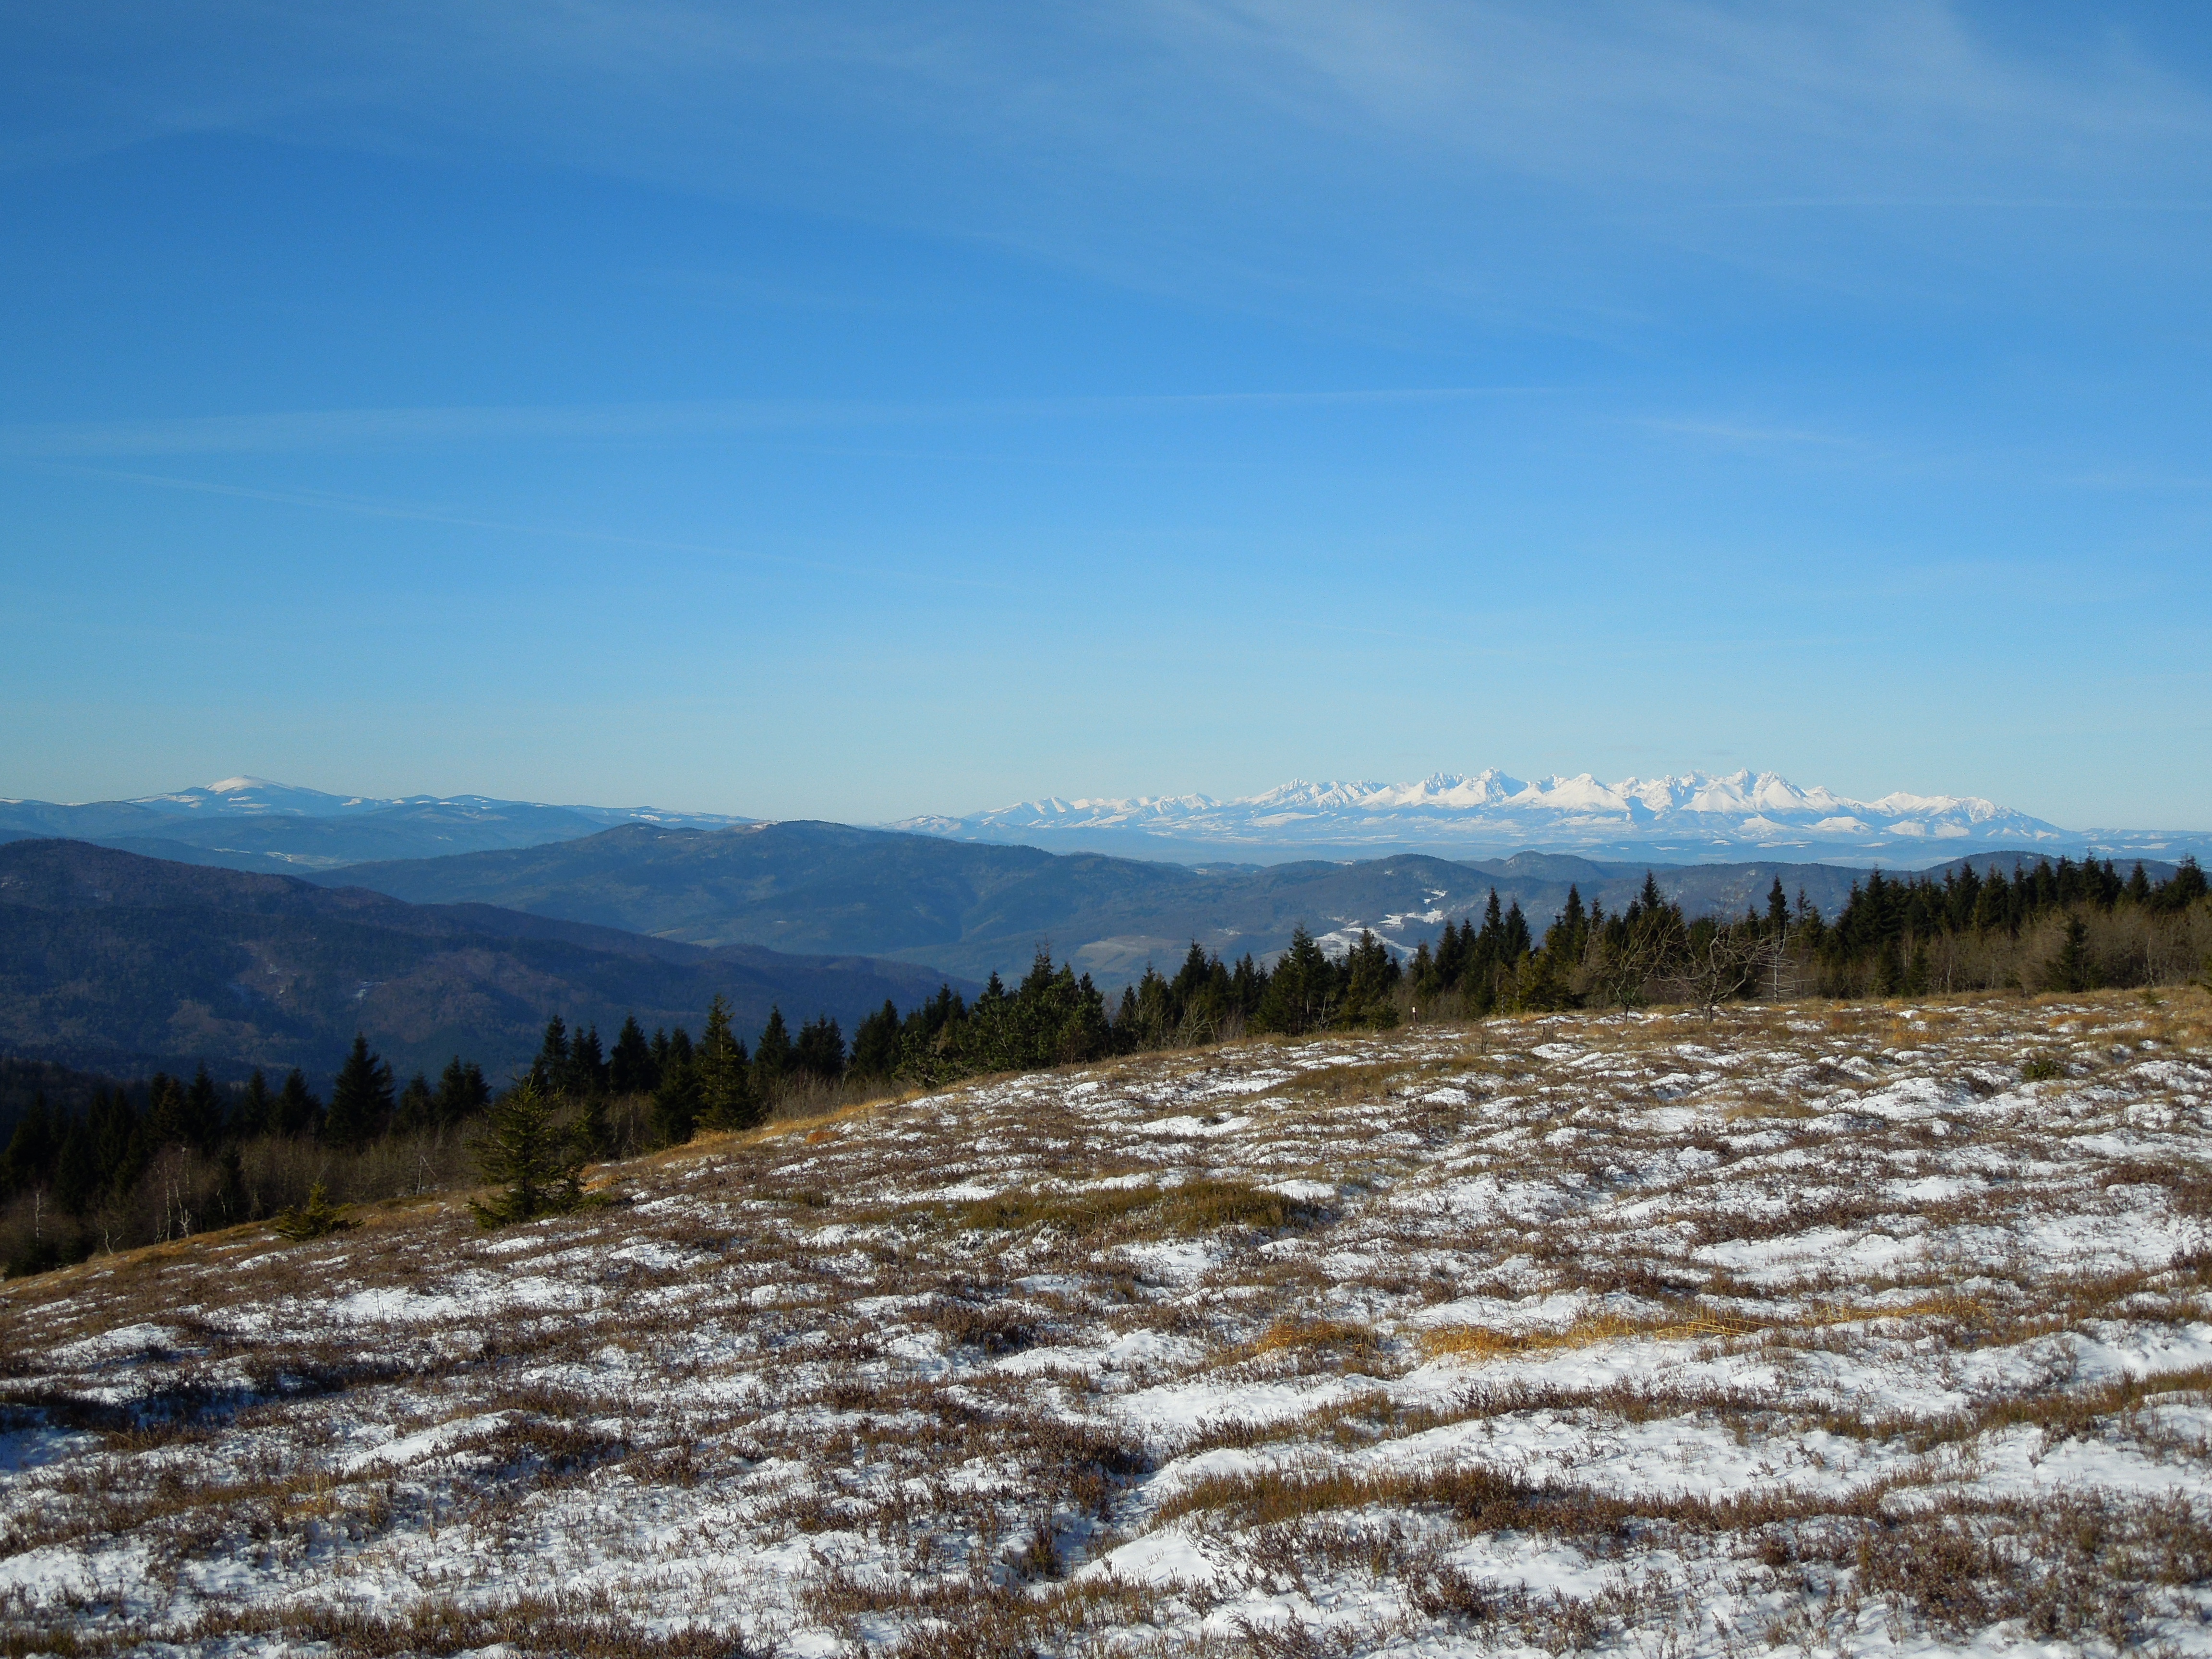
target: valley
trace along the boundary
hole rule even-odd
[[[1270,866],[1198,866],[965,842],[820,823],[790,822],[711,830],[633,825],[541,848],[349,867],[319,879],[382,891],[419,903],[482,902],[708,945],[746,942],[791,951],[838,951],[926,963],[975,979],[1018,972],[1042,942],[1111,989],[1141,975],[1148,962],[1166,972],[1194,941],[1228,958],[1279,951],[1301,924],[1340,954],[1365,929],[1404,951],[1436,935],[1446,920],[1480,909],[1492,889],[1542,923],[1565,904],[1571,887],[1619,912],[1637,894],[1650,866],[1534,853],[1473,863],[1408,854],[1346,863],[1311,860]],[[1738,915],[1763,902],[1776,878],[1832,914],[1865,872],[1839,866],[1751,863],[1660,868],[1662,891],[1696,914]]]
[[[253,1067],[328,1074],[361,1030],[402,1071],[436,1070],[459,1053],[501,1077],[536,1052],[546,1020],[556,1012],[611,1034],[632,1012],[647,1024],[701,1025],[714,996],[723,995],[746,1030],[755,1030],[780,1001],[799,1020],[826,1013],[850,1024],[890,998],[907,1006],[936,992],[945,975],[906,963],[833,953],[797,956],[739,943],[714,949],[480,904],[414,905],[357,888],[328,890],[298,879],[158,860],[76,842],[25,841],[0,845],[0,1048],[118,1074],[163,1067],[185,1073],[205,1060],[232,1079]]]

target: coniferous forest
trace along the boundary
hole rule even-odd
[[[1114,999],[1041,948],[1025,977],[1009,988],[995,975],[971,1002],[946,988],[903,1012],[889,1000],[847,1035],[827,1016],[792,1029],[778,1007],[748,1045],[718,996],[700,1032],[624,1024],[611,1040],[552,1017],[532,1064],[495,1092],[549,1104],[574,1163],[607,1158],[900,1091],[939,1087],[960,1079],[1237,1038],[1586,1008],[2002,990],[2070,992],[2174,983],[2212,972],[2212,897],[2193,861],[2159,882],[2106,862],[2061,860],[1986,875],[1961,866],[1939,878],[1868,875],[1832,920],[1776,882],[1764,907],[1737,917],[1687,917],[1649,874],[1638,897],[1613,914],[1574,891],[1539,933],[1516,903],[1453,921],[1404,960],[1369,933],[1333,954],[1301,927],[1273,963],[1225,962],[1194,944],[1171,976],[1151,969]],[[495,1089],[477,1065],[456,1054],[438,1074],[400,1080],[361,1036],[323,1096],[301,1073],[219,1085],[206,1071],[123,1084],[46,1067],[0,1159],[0,1249],[9,1273],[38,1271],[92,1254],[301,1211],[318,1192],[342,1204],[391,1202],[467,1184],[484,1175]]]

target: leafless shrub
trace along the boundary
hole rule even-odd
[[[425,1598],[402,1614],[386,1615],[360,1605],[303,1605],[211,1610],[167,1639],[183,1642],[212,1642],[242,1637],[273,1638],[294,1643],[327,1644],[342,1659],[396,1659],[460,1654],[497,1645],[518,1655],[550,1659],[748,1659],[754,1651],[732,1632],[694,1626],[667,1632],[653,1632],[611,1611],[588,1610],[570,1597],[522,1596],[492,1606],[471,1607],[446,1598]]]
[[[1898,1598],[1917,1620],[1944,1636],[1962,1636],[2017,1618],[2036,1638],[2070,1640],[2100,1638],[2118,1648],[2128,1646],[2149,1610],[2152,1586],[2195,1587],[2212,1579],[2212,1529],[2183,1498],[2124,1501],[2095,1492],[2049,1495],[2031,1502],[1987,1504],[1958,1498],[1869,1527],[1858,1540],[1854,1559],[1869,1589]]]

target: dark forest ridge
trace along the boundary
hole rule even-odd
[[[756,1030],[778,1002],[795,1021],[825,1013],[852,1024],[885,1000],[915,1004],[937,989],[941,975],[907,964],[841,956],[796,957],[744,944],[717,949],[480,904],[420,906],[364,890],[158,860],[76,842],[40,841],[0,846],[0,1048],[120,1073],[207,1061],[230,1073],[252,1066],[328,1074],[361,1030],[403,1071],[436,1068],[458,1052],[498,1075],[536,1053],[546,1019],[555,1012],[611,1033],[631,1012],[646,1024],[701,1024],[714,995],[724,995],[740,1029]]]
[[[1541,926],[1565,906],[1571,886],[1617,912],[1634,896],[1651,866],[1537,853],[1465,862],[1412,854],[1350,863],[1312,860],[1266,866],[1187,866],[1085,853],[1064,854],[812,822],[785,822],[711,831],[631,825],[546,847],[353,867],[331,878],[422,903],[481,902],[717,946],[741,943],[789,951],[849,952],[929,964],[975,978],[1021,972],[1042,940],[1109,989],[1140,975],[1148,961],[1168,971],[1194,940],[1228,958],[1279,951],[1303,924],[1333,953],[1346,950],[1364,927],[1404,951],[1438,936],[1447,921],[1480,911],[1492,890]],[[1656,868],[1662,891],[1692,914],[1738,915],[1764,902],[1773,880],[1833,915],[1866,872],[1838,866],[1758,862]],[[1977,858],[1980,866],[2035,855],[2001,852]]]

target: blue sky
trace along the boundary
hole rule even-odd
[[[1849,793],[1973,792],[2070,826],[2212,827],[2212,16],[2201,7],[1418,3],[1134,0],[1108,5],[171,3],[0,6],[0,794],[100,799],[251,772],[333,790],[459,792],[869,821],[1052,793],[1247,792],[1302,777],[1766,769]]]

